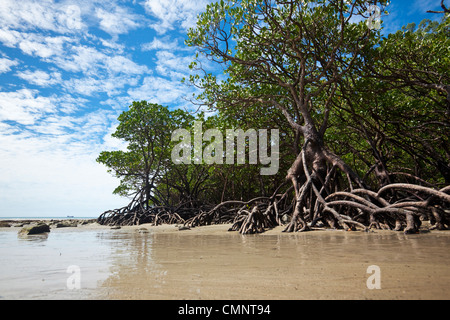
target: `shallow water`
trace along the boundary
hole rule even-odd
[[[47,237],[38,236],[19,238],[16,231],[0,231],[0,297],[4,299],[231,299],[450,299],[450,234],[446,232],[435,232],[417,235],[407,235],[391,232],[366,233],[334,231],[320,231],[297,234],[273,234],[242,236],[234,232],[198,233],[193,230],[167,233],[156,232],[140,233],[130,229],[113,230],[105,229],[82,230],[75,228],[69,230],[52,230]],[[373,274],[366,272],[370,265],[378,265],[380,272],[379,277],[381,289],[368,289],[366,280]],[[67,273],[69,266],[78,266],[79,273]],[[80,279],[79,287],[73,285],[72,279]]]
[[[0,298],[5,299],[85,299],[98,296],[98,285],[109,276],[109,265],[111,261],[111,257],[113,242],[98,241],[100,235],[108,230],[65,231],[53,230],[47,235],[18,236],[17,230],[0,231]],[[80,286],[81,290],[69,289],[67,283],[70,276],[74,275],[72,266],[78,266],[80,270]]]

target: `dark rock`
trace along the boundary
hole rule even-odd
[[[56,229],[57,228],[70,227],[77,227],[77,222],[71,221],[67,221],[69,222],[62,222],[55,224]]]
[[[98,220],[94,219],[85,219],[87,220],[82,220],[81,223],[81,225],[85,225],[94,223]]]
[[[50,227],[46,224],[37,224],[39,225],[23,227],[19,232],[19,234],[28,235],[40,234],[43,233],[50,232]]]

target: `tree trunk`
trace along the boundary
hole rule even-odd
[[[144,200],[145,204],[145,208],[148,209],[150,208],[150,203],[151,194],[150,196],[151,187],[149,181],[149,177],[150,176],[146,175],[144,191],[145,193],[145,198]]]

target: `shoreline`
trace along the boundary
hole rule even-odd
[[[28,225],[35,225],[44,223],[51,226],[60,223],[70,224],[75,226],[81,226],[96,223],[96,218],[48,218],[27,218],[23,217],[25,218],[0,219],[0,228],[15,228],[22,227]]]
[[[216,234],[223,233],[227,234],[231,224],[225,224],[202,226],[184,230],[179,230],[179,224],[164,224],[156,226],[150,223],[138,225],[117,227],[104,225],[97,223],[97,218],[81,219],[68,218],[66,219],[55,218],[43,219],[37,218],[35,219],[29,218],[11,219],[0,220],[0,231],[16,231],[18,232],[24,227],[42,224],[46,224],[50,226],[50,233],[54,230],[80,231],[85,230],[106,230],[128,232],[126,231],[137,232],[150,232],[154,234],[161,233],[212,234]]]
[[[0,235],[5,240],[0,257],[3,277],[0,283],[0,296],[16,298],[51,299],[83,299],[91,297],[99,299],[190,299],[194,300],[211,299],[379,299],[448,299],[450,295],[450,277],[448,270],[450,259],[446,249],[450,244],[450,230],[434,230],[421,234],[409,234],[388,230],[375,230],[370,232],[337,230],[319,230],[297,233],[283,233],[283,225],[259,234],[243,235],[235,231],[229,232],[230,224],[211,225],[179,230],[176,224],[124,226],[116,229],[96,223],[94,219],[86,219],[89,223],[83,224],[84,220],[78,221],[77,227],[52,228],[44,236],[34,235],[23,237],[16,237],[21,228],[17,226],[0,228]],[[81,290],[68,290],[66,286],[67,280],[71,275],[67,273],[67,268],[74,265],[79,266],[82,273]],[[366,270],[373,265],[378,266],[381,270],[381,290],[370,290],[366,284],[371,274]],[[61,221],[58,219],[26,220],[32,223]],[[14,225],[24,220],[10,220]]]
[[[101,230],[141,232],[141,233],[148,232],[153,234],[166,233],[205,235],[237,234],[243,236],[266,236],[275,235],[279,236],[312,235],[337,234],[341,233],[350,235],[391,234],[406,236],[418,237],[426,235],[429,236],[435,235],[444,236],[450,236],[450,230],[431,230],[428,221],[424,221],[419,234],[406,235],[400,231],[371,229],[367,232],[359,230],[357,231],[347,231],[343,229],[318,229],[302,232],[293,232],[287,233],[283,232],[285,226],[278,226],[268,229],[261,233],[241,235],[236,231],[228,231],[232,224],[217,224],[193,227],[194,228],[179,229],[180,224],[163,224],[155,226],[151,223],[137,225],[116,227],[103,225],[97,223],[97,218],[51,218],[45,219],[35,218],[16,218],[10,219],[0,220],[0,231],[19,231],[22,227],[36,225],[44,223],[50,226],[50,230],[63,229],[74,231],[91,230],[97,229]]]

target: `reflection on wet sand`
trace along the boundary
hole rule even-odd
[[[336,231],[319,231],[291,234],[285,234],[278,230],[271,230],[263,234],[242,236],[236,232],[226,232],[228,226],[210,226],[181,231],[173,226],[143,226],[113,230],[98,227],[57,229],[44,236],[18,237],[17,231],[7,227],[0,231],[0,299],[7,299],[249,299],[450,299],[450,231],[437,231],[415,235],[405,235],[397,232],[379,231],[371,233]],[[67,272],[72,265],[81,272],[81,289],[71,290],[66,284],[72,274]],[[378,266],[381,289],[369,289],[366,282],[372,274],[367,272],[370,266]]]
[[[449,252],[450,234],[446,232],[415,235],[408,235],[392,232],[367,233],[334,231],[293,234],[273,234],[246,236],[224,231],[219,234],[203,234],[184,232],[170,233],[121,232],[101,233],[102,241],[116,244],[111,251],[111,275],[101,284],[107,298],[120,299],[450,299]],[[372,265],[380,266],[381,289],[369,290],[366,284],[368,277],[367,268]]]

